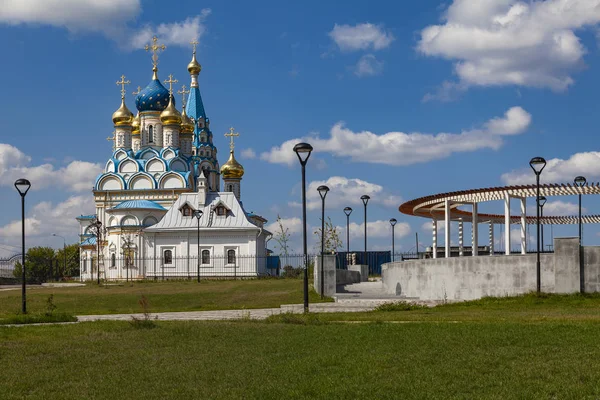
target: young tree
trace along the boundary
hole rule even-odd
[[[324,243],[324,253],[335,253],[338,249],[342,247],[342,242],[340,238],[340,233],[337,227],[334,226],[329,216],[324,225],[325,238]],[[314,232],[314,234],[317,238],[317,242],[315,245],[317,254],[321,252],[321,227],[319,226]]]
[[[80,259],[79,244],[70,244],[72,245],[67,245],[65,249],[61,248],[57,251],[56,256],[59,274],[56,275],[61,278],[79,276],[80,270]],[[65,258],[66,260],[66,266],[65,263]]]
[[[49,247],[34,247],[27,250],[25,262],[26,274],[26,281],[32,283],[42,283],[48,281],[54,273],[53,268],[55,264],[55,250]],[[16,263],[13,273],[15,277],[20,278],[22,275],[22,267],[21,263]]]
[[[280,215],[278,215],[276,220],[277,224],[277,230],[273,234],[273,238],[277,243],[275,247],[279,249],[280,255],[283,259],[283,268],[285,271],[287,267],[291,267],[289,261],[289,243],[290,239],[289,228],[284,226]]]

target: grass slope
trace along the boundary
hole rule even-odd
[[[137,313],[142,311],[138,302],[143,294],[148,299],[151,312],[177,311],[198,311],[223,309],[264,308],[278,307],[282,304],[303,303],[302,279],[257,279],[255,280],[225,280],[203,281],[199,284],[194,281],[149,282],[124,283],[120,285],[110,285],[98,286],[90,283],[84,287],[60,288],[52,288],[32,287],[27,290],[27,308],[30,313],[42,312],[46,310],[48,296],[54,295],[53,301],[58,311],[75,315],[98,314]],[[8,291],[0,291],[0,318],[13,315],[21,309],[21,293],[18,289]],[[310,291],[310,302],[321,302],[316,292]]]

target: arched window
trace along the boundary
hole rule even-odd
[[[208,250],[203,250],[201,254],[202,256],[202,264],[210,264],[210,251]]]
[[[170,250],[165,250],[163,254],[163,264],[168,265],[172,264],[172,251]]]
[[[154,142],[153,131],[153,127],[151,124],[148,129],[148,141],[149,143],[153,143]]]
[[[234,264],[236,263],[236,259],[235,250],[231,249],[227,251],[227,263],[230,264]]]
[[[233,192],[233,185],[229,185],[228,187],[228,191],[231,192]]]
[[[111,256],[111,262],[110,264],[111,268],[117,267],[116,266],[116,257],[115,253],[112,253]]]

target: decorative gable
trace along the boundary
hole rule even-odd
[[[220,216],[227,217],[231,211],[231,210],[225,203],[220,200],[212,207],[212,209],[217,216]]]
[[[184,217],[192,217],[193,215],[194,209],[187,203],[186,203],[178,209],[181,212]]]

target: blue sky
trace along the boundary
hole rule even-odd
[[[75,0],[10,0],[0,11],[0,44],[5,57],[0,67],[5,95],[0,96],[4,116],[0,152],[0,248],[9,251],[18,243],[20,208],[18,195],[11,185],[17,177],[30,177],[35,186],[27,197],[27,213],[31,244],[63,245],[52,232],[76,241],[76,215],[93,211],[91,189],[96,171],[111,154],[112,113],[119,105],[119,89],[114,83],[124,73],[131,82],[127,99],[130,110],[134,108],[131,92],[151,80],[151,58],[141,48],[154,33],[169,47],[160,57],[159,75],[162,80],[172,73],[180,84],[189,84],[190,39],[199,39],[200,87],[222,163],[226,162],[227,142],[223,134],[233,125],[241,135],[236,146],[237,157],[247,170],[241,185],[244,206],[274,222],[279,213],[292,233],[295,247],[300,248],[300,168],[290,148],[299,138],[312,142],[316,150],[308,165],[310,225],[320,224],[316,187],[323,182],[330,184],[327,213],[336,225],[345,226],[344,205],[355,208],[351,221],[362,224],[361,193],[370,194],[369,216],[372,250],[390,248],[389,218],[397,217],[397,250],[411,250],[417,231],[424,246],[432,243],[427,220],[400,215],[397,208],[403,201],[439,192],[531,182],[528,159],[539,155],[553,161],[545,173],[549,182],[569,182],[580,173],[592,181],[600,179],[600,158],[596,143],[599,76],[598,29],[600,21],[600,0],[549,0],[545,1],[475,0],[400,2],[315,2],[176,1],[171,3],[134,0],[106,0],[103,7]],[[547,211],[573,215],[576,198],[551,198]],[[362,250],[362,226],[353,226],[351,244],[354,249]],[[586,244],[598,244],[597,228],[586,227]],[[554,228],[554,235],[576,235],[576,227]],[[481,205],[482,211],[502,213],[501,203]],[[586,211],[597,214],[597,200],[585,198]]]

